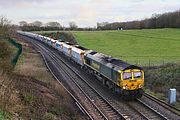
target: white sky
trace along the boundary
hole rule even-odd
[[[150,17],[154,13],[161,13],[173,11],[178,10],[180,9],[180,0],[0,0],[0,15],[6,16],[6,17],[12,21],[12,23],[18,24],[20,20],[21,21],[24,20],[28,22],[32,22],[38,20],[43,22],[44,23],[51,21],[56,21],[61,23],[61,25],[68,26],[69,21],[73,21],[76,22],[78,26],[82,27],[95,26],[97,22],[119,22],[135,20],[139,20]]]

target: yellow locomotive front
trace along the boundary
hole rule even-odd
[[[120,82],[119,86],[123,89],[123,95],[128,96],[133,96],[134,98],[138,98],[142,97],[143,93],[142,87],[144,86],[144,71],[141,69],[127,69],[123,71],[119,71],[120,75]]]

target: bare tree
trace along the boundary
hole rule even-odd
[[[62,28],[61,24],[58,22],[48,22],[46,25],[50,27],[55,27]]]
[[[6,17],[2,16],[0,16],[0,26],[6,26],[10,24],[10,22]]]
[[[22,28],[22,26],[27,26],[29,24],[25,21],[20,21],[19,24]]]
[[[8,37],[9,35],[10,22],[6,17],[2,16],[0,18],[0,37]]]
[[[44,24],[40,21],[34,21],[32,24],[32,26],[40,27]]]
[[[76,30],[78,27],[75,22],[69,22],[69,26],[71,30]]]
[[[106,22],[102,22],[102,23],[97,22],[97,29],[102,29],[104,27],[108,27],[106,26],[110,23]]]

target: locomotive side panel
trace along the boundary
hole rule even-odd
[[[106,66],[101,64],[100,71],[100,73],[110,79],[112,78],[112,73],[110,72],[112,72],[111,68],[106,67]]]
[[[109,67],[105,65],[101,64],[101,68],[100,66],[101,70],[100,68],[100,73],[116,84],[117,82],[118,80],[119,82],[120,77],[118,76],[120,76],[118,71],[115,70],[111,67]],[[118,82],[118,84],[119,84],[119,83]]]

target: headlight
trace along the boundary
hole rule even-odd
[[[122,89],[127,89],[128,88],[127,85],[122,87],[124,88]]]
[[[139,87],[140,88],[142,88],[144,86],[140,84]]]

